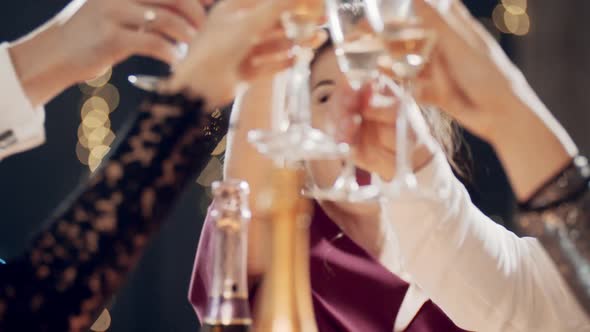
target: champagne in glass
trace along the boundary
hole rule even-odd
[[[435,39],[435,33],[429,30],[417,27],[411,22],[394,22],[385,23],[381,36],[384,46],[388,52],[389,61],[385,58],[381,58],[380,65],[385,66],[389,65],[394,74],[401,79],[413,78],[421,71],[428,60],[434,45]]]
[[[336,47],[336,53],[340,68],[347,78],[352,88],[356,90],[360,89],[363,83],[376,79],[378,75],[377,65],[379,57],[383,55],[383,44],[376,38],[372,35],[368,34],[357,38],[345,38],[344,42]]]
[[[283,15],[282,20],[283,26],[288,37],[298,42],[302,42],[311,38],[317,33],[318,26],[324,24],[324,9],[323,0],[295,0],[298,2],[293,9]]]
[[[274,91],[279,91],[284,98],[284,104],[279,107],[273,107],[273,119],[284,118],[289,126],[284,130],[254,130],[249,133],[248,139],[259,151],[281,163],[285,162],[289,163],[307,160],[339,158],[348,152],[348,147],[337,142],[327,134],[311,126],[310,93],[309,83],[310,73],[310,63],[313,58],[313,47],[319,45],[318,41],[323,41],[325,33],[320,27],[324,20],[324,9],[323,0],[297,0],[295,8],[283,14],[282,19],[283,26],[288,37],[292,39],[296,45],[293,50],[296,57],[295,63],[289,74],[288,83],[283,80],[274,83],[283,85]],[[281,89],[285,89],[283,94]]]
[[[346,77],[350,86],[355,90],[360,90],[364,83],[375,83],[379,76],[377,64],[379,57],[384,51],[381,41],[372,30],[367,20],[364,6],[362,0],[326,0],[326,6],[331,36],[335,46],[335,52],[340,69]],[[345,157],[342,171],[330,188],[320,188],[313,182],[305,191],[306,195],[322,200],[356,202],[377,200],[381,189],[373,184],[359,186],[356,177],[356,166],[350,154]],[[336,110],[331,110],[329,126],[332,130],[328,133],[337,137],[339,119],[342,115]],[[391,97],[374,94],[371,101],[371,105],[388,106],[393,102]],[[379,87],[375,84],[375,91],[380,91]]]
[[[413,80],[424,67],[429,58],[435,42],[435,33],[421,26],[420,18],[415,15],[413,8],[413,0],[365,0],[368,21],[373,29],[380,37],[388,54],[379,58],[379,66],[385,72],[391,71],[391,74],[399,80],[403,89],[402,100],[396,123],[396,175],[391,184],[390,196],[397,196],[403,191],[412,191],[417,190],[417,180],[412,167],[411,156],[419,141],[423,139],[428,133],[418,133],[413,122],[420,113],[420,109],[413,97],[412,84]]]
[[[248,200],[249,188],[246,182],[240,181],[226,181],[224,182],[215,182],[212,187],[214,195],[214,201],[211,213],[214,225],[213,238],[213,274],[206,314],[201,331],[214,332],[249,332],[252,321],[249,307],[248,296],[246,263],[247,255],[247,226],[251,218],[251,213],[248,206]]]

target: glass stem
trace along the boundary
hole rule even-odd
[[[354,163],[351,157],[347,157],[344,161],[344,166],[341,174],[335,182],[335,187],[344,189],[350,192],[353,192],[359,188],[359,186],[356,180],[356,168]]]
[[[393,105],[395,101],[393,97],[384,95],[383,92],[389,86],[382,75],[378,75],[370,81],[371,86],[372,90],[372,94],[370,102],[370,105],[376,107],[387,107]]]
[[[402,178],[409,174],[412,174],[411,152],[412,150],[410,135],[410,108],[414,103],[412,92],[411,80],[406,78],[402,80],[401,85],[403,92],[402,98],[403,98],[396,123],[396,172],[398,177]]]
[[[313,57],[313,50],[306,48],[297,46],[296,51],[296,62],[292,71],[291,82],[289,83],[288,100],[288,113],[290,126],[298,127],[310,123],[311,116],[309,92],[310,64]]]

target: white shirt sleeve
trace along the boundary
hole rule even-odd
[[[485,332],[516,332],[526,331],[547,332],[590,331],[590,322],[576,302],[554,265],[537,240],[530,238],[520,238],[491,220],[475,207],[463,185],[455,178],[442,153],[437,153],[432,162],[418,173],[419,186],[425,190],[445,194],[444,199],[429,199],[417,194],[406,194],[382,204],[384,223],[389,224],[397,239],[395,247],[385,248],[379,260],[385,267],[396,266],[391,261],[396,255],[390,253],[400,250],[403,270],[411,276],[412,282],[416,284],[461,328],[472,331]]]
[[[45,113],[42,107],[36,109],[32,106],[21,85],[12,63],[8,50],[8,44],[4,43],[0,45],[0,160],[6,157],[16,153],[31,149],[40,145],[45,141],[45,131],[44,127],[45,117]]]

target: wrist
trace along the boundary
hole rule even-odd
[[[175,74],[166,82],[162,86],[162,91],[169,94],[182,93],[191,98],[202,98],[207,109],[211,109],[223,106],[230,102],[233,97],[232,89],[225,86],[231,86],[228,79],[224,77],[225,73],[221,71],[210,70],[211,67],[204,64],[196,66],[197,70],[174,70],[180,74]]]
[[[48,24],[27,36],[11,44],[8,50],[15,70],[25,93],[34,107],[43,105],[76,81],[71,70],[68,70],[68,59],[61,54],[61,39],[59,35],[58,27],[52,24]]]
[[[519,201],[526,201],[541,186],[563,168],[568,165],[578,152],[577,148],[567,133],[538,98],[535,94],[533,98],[524,99],[516,97],[511,104],[510,112],[495,123],[493,133],[489,141],[498,155],[510,180],[514,193]]]

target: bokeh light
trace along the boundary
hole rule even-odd
[[[78,159],[82,164],[87,165],[88,165],[89,152],[84,145],[81,144],[81,142],[78,142],[76,146],[76,154]]]
[[[88,158],[88,165],[90,169],[94,172],[98,167],[107,153],[110,151],[110,147],[105,145],[99,145],[92,148],[92,149]]]
[[[108,114],[96,110],[92,110],[83,118],[82,123],[84,128],[91,131],[99,127],[103,127],[110,128],[110,120]]]
[[[81,117],[84,118],[89,112],[94,111],[100,111],[104,113],[109,114],[110,112],[110,108],[108,104],[103,98],[97,96],[93,96],[89,98],[88,98],[84,103],[81,110]]]
[[[108,68],[105,73],[91,80],[85,82],[87,83],[85,84],[91,87],[98,88],[103,86],[108,83],[111,78],[112,74],[112,68]]]
[[[531,24],[530,18],[526,11],[527,9],[527,0],[502,0],[502,2],[496,6],[492,14],[492,19],[496,28],[503,33],[523,36],[529,33]]]
[[[93,95],[103,98],[107,103],[111,112],[115,110],[118,106],[120,101],[120,97],[118,89],[113,85],[109,83],[102,87],[95,90]]]
[[[111,129],[103,127],[99,127],[92,131],[87,137],[87,148],[91,149],[99,145],[105,145],[110,146],[115,139],[115,135]]]
[[[91,171],[95,171],[98,167],[107,153],[110,151],[110,147],[116,138],[114,133],[111,129],[110,113],[118,107],[120,100],[119,90],[113,85],[108,82],[112,76],[112,71],[110,68],[102,75],[92,80],[80,85],[80,89],[85,95],[85,99],[80,110],[81,122],[78,129],[78,142],[76,146],[76,155],[81,163],[88,166]]]
[[[211,154],[213,156],[218,156],[224,153],[226,149],[227,143],[227,135],[222,138],[222,139]]]
[[[112,321],[111,315],[107,309],[104,309],[100,316],[98,318],[91,327],[90,330],[93,332],[105,332],[110,328]]]
[[[515,29],[511,29],[512,33],[519,36],[523,36],[529,33],[530,29],[530,24],[531,24],[529,15],[525,13],[521,15],[516,16],[518,17],[517,23],[514,28]]]
[[[521,15],[526,13],[527,7],[527,0],[502,0],[502,4],[508,12],[514,15]]]
[[[506,26],[504,18],[505,16],[506,11],[505,7],[501,4],[498,4],[494,9],[492,15],[492,19],[497,29],[503,33],[510,33],[507,27]]]

